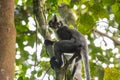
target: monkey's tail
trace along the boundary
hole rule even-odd
[[[83,59],[85,72],[86,74],[86,80],[90,80],[90,72],[89,63],[87,50],[83,50],[83,52],[81,54]]]

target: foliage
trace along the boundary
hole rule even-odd
[[[104,80],[120,80],[120,75],[119,77],[120,73],[117,69],[113,68],[105,68],[105,76]]]
[[[73,25],[76,29],[87,36],[89,48],[90,62],[91,74],[92,78],[98,77],[99,80],[119,80],[120,70],[120,66],[119,62],[120,56],[119,52],[120,54],[119,48],[120,50],[120,45],[116,46],[114,41],[110,38],[106,36],[104,36],[98,35],[93,32],[93,29],[97,29],[106,34],[106,35],[110,35],[110,37],[115,37],[119,39],[119,33],[120,25],[119,27],[120,21],[120,7],[119,0],[46,0],[44,3],[44,0],[43,1],[44,5],[41,7],[45,13],[47,20],[48,21],[54,13],[58,16],[64,19],[67,19],[68,22],[74,22],[74,20],[75,20],[76,26]],[[36,22],[32,10],[33,12],[33,6],[32,0],[15,0],[15,24],[17,33],[16,52],[16,68],[15,66],[16,71],[15,78],[18,80],[29,80],[42,79],[45,73],[47,79],[43,78],[46,80],[52,79],[55,75],[52,69],[51,70],[47,72],[50,66],[49,63],[49,58],[47,54],[46,53],[46,49],[44,45],[43,47],[43,40],[44,40],[40,32],[40,28],[36,27]],[[58,9],[63,3],[68,6],[66,8],[59,10]],[[71,20],[75,17],[71,18],[71,14],[75,14],[76,19]],[[72,24],[68,23],[69,27],[70,26]],[[107,67],[114,67],[112,68],[105,68]],[[112,41],[109,43],[107,42]],[[112,45],[112,46],[109,45],[113,44]],[[112,78],[109,77],[112,76]]]

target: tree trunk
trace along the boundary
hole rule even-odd
[[[16,37],[16,33],[14,25],[14,0],[0,0],[0,79],[3,80],[14,80],[14,70],[15,54],[15,45]]]

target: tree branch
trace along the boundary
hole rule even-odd
[[[107,37],[113,41],[116,46],[120,46],[120,41],[113,37],[111,37],[106,34],[99,31],[95,29],[93,29],[93,32],[98,33],[100,35]]]
[[[35,16],[35,18],[36,18],[38,23],[40,27],[40,31],[41,33],[45,39],[48,38],[46,39],[50,39],[50,35],[48,31],[48,29],[46,29],[47,23],[45,16],[45,14],[42,8],[43,7],[42,4],[43,6],[42,2],[43,4],[42,0],[33,0],[33,12]]]
[[[47,26],[46,28],[47,24],[47,21],[46,20],[44,11],[42,9],[43,6],[41,5],[43,5],[42,2],[43,4],[42,0],[33,0],[33,11],[36,19],[40,27],[40,31],[42,35],[44,38],[45,39],[49,39],[50,41],[50,33],[48,31]],[[56,80],[64,80],[66,71],[64,68],[60,68],[62,69],[57,70],[59,69],[55,69],[56,75]],[[50,46],[46,46],[47,51],[50,57],[50,58],[54,56],[53,54],[53,50],[52,45],[48,45]]]

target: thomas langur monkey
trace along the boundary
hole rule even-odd
[[[72,57],[72,58],[76,58],[76,62],[80,60],[81,59],[81,55],[84,62],[84,64],[86,76],[87,79],[85,80],[90,80],[90,72],[89,65],[88,56],[88,52],[87,52],[88,50],[86,41],[83,35],[78,32],[77,30],[68,28],[67,26],[64,26],[62,22],[57,20],[57,18],[54,14],[53,20],[52,18],[49,22],[49,27],[50,27],[55,30],[55,31],[57,35],[60,40],[55,42],[49,40],[45,40],[45,44],[48,45],[54,45],[54,52],[55,56],[51,58],[50,63],[51,63],[51,67],[54,69],[55,68],[61,68],[62,64],[63,64],[62,57],[63,53],[69,53],[67,54],[74,53]]]

